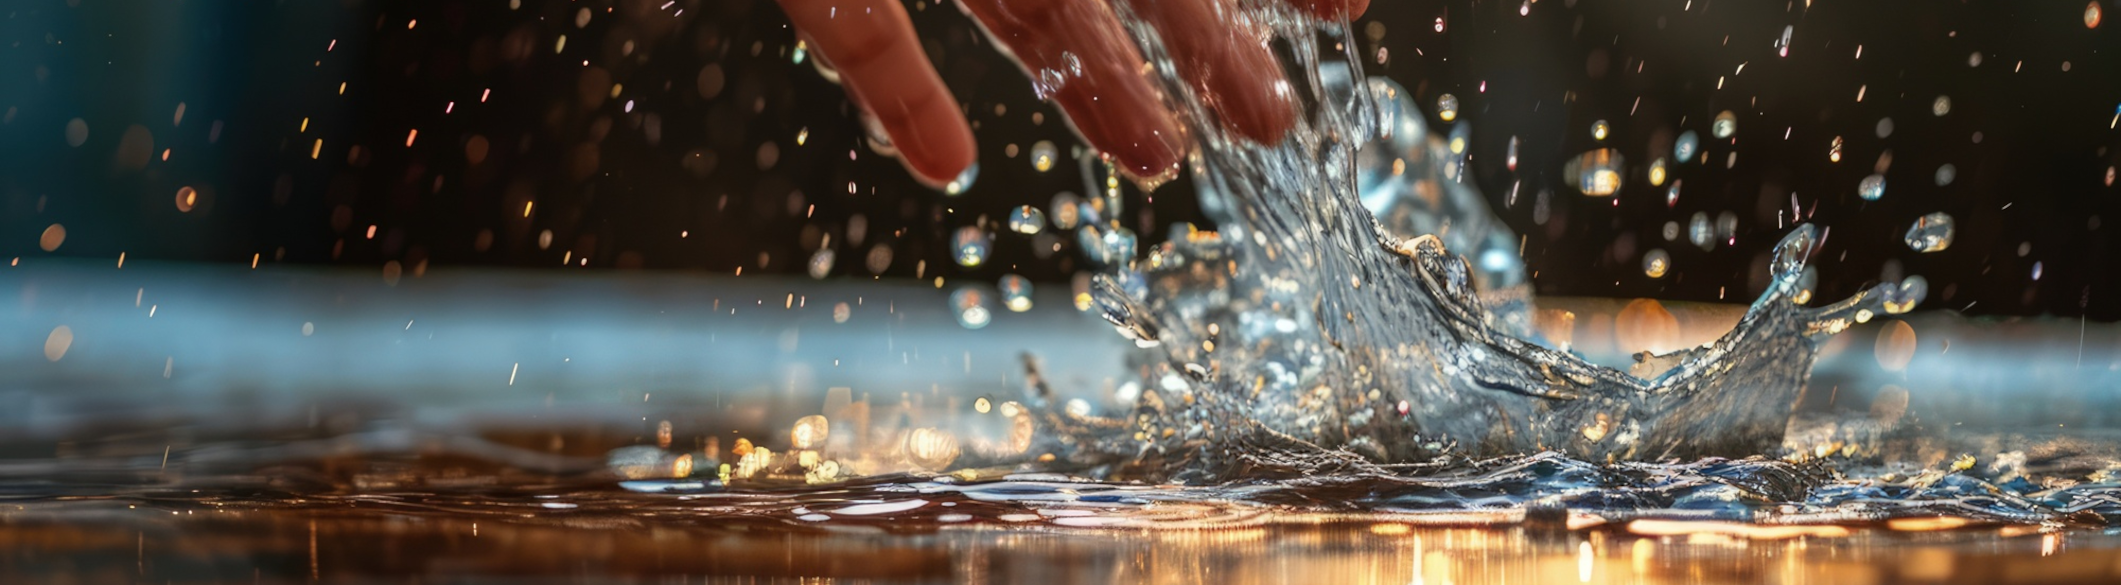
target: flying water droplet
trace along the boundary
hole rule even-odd
[[[1719,139],[1726,139],[1735,134],[1737,123],[1737,118],[1731,111],[1725,110],[1716,115],[1712,124],[1712,134]]]
[[[1882,196],[1886,188],[1885,177],[1881,174],[1871,174],[1860,181],[1858,187],[1858,193],[1861,198],[1867,201],[1878,201]]]
[[[812,256],[808,264],[808,275],[815,279],[822,279],[829,275],[835,263],[835,252],[830,248],[819,248]]]
[[[993,314],[987,305],[988,301],[986,292],[974,286],[967,286],[957,289],[951,296],[949,302],[960,325],[968,329],[981,329],[990,323]]]
[[[1952,104],[1950,96],[1945,95],[1940,95],[1933,101],[1932,108],[1932,112],[1934,116],[1942,117],[1946,115],[1950,112]]]
[[[1875,133],[1878,138],[1887,138],[1894,132],[1894,121],[1889,117],[1884,117],[1877,122],[1875,128]]]
[[[1659,157],[1653,161],[1648,172],[1648,179],[1652,186],[1659,186],[1663,184],[1667,176],[1667,166],[1666,159]]]
[[[1674,144],[1674,155],[1679,162],[1684,163],[1692,160],[1699,151],[1699,141],[1698,134],[1692,130],[1687,130],[1678,137]]]
[[[1133,261],[1136,252],[1137,238],[1131,231],[1122,227],[1101,227],[1087,224],[1078,230],[1078,242],[1087,258],[1099,266],[1122,266]]]
[[[1697,212],[1689,219],[1688,234],[1689,241],[1704,250],[1712,249],[1714,239],[1713,227],[1708,216],[1705,212]]]
[[[1940,166],[1935,172],[1934,178],[1936,185],[1941,187],[1950,185],[1956,179],[1956,169],[1954,165],[1946,163]]]
[[[1081,162],[1084,184],[1088,190],[1086,198],[1090,204],[1087,208],[1094,213],[1084,214],[1085,223],[1102,223],[1106,219],[1117,221],[1123,216],[1124,202],[1121,175],[1115,163],[1103,156],[1083,157]]]
[[[1049,205],[1051,222],[1054,228],[1064,230],[1073,229],[1081,223],[1082,217],[1081,212],[1083,202],[1081,198],[1072,193],[1064,191],[1056,194]]]
[[[1735,237],[1738,227],[1738,219],[1734,212],[1724,211],[1717,216],[1715,224],[1715,231],[1717,239],[1723,241],[1728,245],[1735,242]]]
[[[957,230],[953,237],[953,258],[960,265],[966,267],[976,267],[984,263],[990,251],[990,244],[989,239],[985,232],[976,226],[965,226]]]
[[[1611,196],[1621,188],[1625,160],[1618,149],[1607,148],[1586,152],[1568,161],[1563,168],[1564,181],[1571,187],[1577,189],[1587,196]]]
[[[873,274],[882,274],[890,267],[894,254],[892,248],[886,243],[880,243],[872,247],[865,259],[865,266]]]
[[[1674,180],[1672,184],[1667,191],[1667,204],[1668,208],[1675,207],[1680,197],[1683,180]]]
[[[979,173],[979,166],[977,162],[967,167],[954,178],[944,185],[944,191],[947,195],[954,196],[961,195],[972,187]]]
[[[2097,0],[2093,0],[2087,4],[2083,16],[2083,20],[2087,29],[2095,29],[2100,25],[2103,16],[2101,8]]]
[[[1008,224],[1011,230],[1018,233],[1027,235],[1036,234],[1042,231],[1046,223],[1046,215],[1034,206],[1024,205],[1013,210],[1008,219]]]
[[[1670,266],[1670,258],[1668,253],[1661,249],[1652,249],[1644,254],[1642,261],[1643,269],[1646,275],[1654,279],[1663,277],[1667,272]]]
[[[1016,274],[1007,274],[1000,278],[997,285],[1002,299],[1003,305],[1013,312],[1025,312],[1032,308],[1033,304],[1032,294],[1033,286],[1029,280]]]
[[[1927,253],[1943,251],[1951,245],[1954,235],[1954,219],[1944,212],[1935,212],[1917,219],[1911,226],[1904,237],[1909,247],[1915,251]]]
[[[1033,144],[1030,151],[1030,160],[1034,169],[1040,172],[1046,172],[1054,166],[1057,156],[1057,150],[1053,143],[1049,141],[1042,140]]]
[[[89,135],[89,128],[85,120],[78,118],[72,118],[65,127],[65,140],[69,147],[79,147],[86,142]]]
[[[1604,120],[1597,120],[1592,124],[1591,133],[1594,140],[1603,141],[1609,136],[1610,130],[1609,124]]]
[[[1459,106],[1459,100],[1452,94],[1446,93],[1439,96],[1437,102],[1438,115],[1441,120],[1446,122],[1450,122],[1455,120],[1458,114]]]

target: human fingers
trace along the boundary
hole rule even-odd
[[[1265,31],[1237,18],[1228,0],[1125,0],[1156,29],[1181,78],[1188,83],[1216,115],[1225,131],[1265,144],[1277,143],[1294,121],[1294,99],[1275,57],[1267,50]]]
[[[1164,105],[1143,59],[1109,7],[1100,0],[962,0],[960,4],[1015,56],[1032,79],[1040,96],[1058,103],[1082,137],[1132,176],[1161,179],[1175,174],[1184,155],[1185,138],[1175,117]]]
[[[779,0],[785,12],[814,48],[835,66],[850,97],[873,116],[899,152],[903,163],[921,180],[934,186],[952,180],[976,161],[975,141],[958,105],[931,66],[919,44],[904,7],[894,0]]]

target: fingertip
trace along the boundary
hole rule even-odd
[[[1347,18],[1352,19],[1357,18],[1366,13],[1367,8],[1370,4],[1370,0],[1346,0],[1346,4],[1344,12]]]
[[[1210,96],[1226,130],[1250,140],[1264,144],[1276,144],[1294,123],[1294,99],[1289,85],[1282,75],[1274,57],[1261,46],[1240,41],[1218,51],[1220,58],[1211,62],[1212,71],[1206,72]]]
[[[1116,144],[1096,145],[1114,159],[1115,165],[1131,176],[1144,179],[1162,179],[1174,175],[1179,168],[1184,156],[1184,140],[1175,122],[1167,119],[1160,123],[1152,123],[1156,128]]]
[[[1293,124],[1292,107],[1286,92],[1287,83],[1277,77],[1265,79],[1237,88],[1229,89],[1219,104],[1225,129],[1252,141],[1268,145],[1276,144]]]
[[[930,107],[886,128],[899,152],[902,161],[921,183],[940,189],[977,162],[976,141],[967,123],[955,107],[955,99],[938,100],[936,107]]]
[[[1230,134],[1264,144],[1276,144],[1293,124],[1293,97],[1278,62],[1263,41],[1265,36],[1253,24],[1230,17],[1231,3],[1217,0],[1136,0],[1163,36],[1181,77],[1198,90],[1205,103],[1216,113],[1220,127]]]
[[[838,69],[840,80],[852,100],[869,114],[899,152],[901,163],[921,182],[936,187],[944,186],[976,161],[975,140],[957,102],[929,63],[903,7],[889,0],[781,0],[782,7],[823,58],[829,58]]]
[[[1177,170],[1184,157],[1185,137],[1176,120],[1168,111],[1153,103],[1142,109],[1120,108],[1105,108],[1086,100],[1062,99],[1061,106],[1086,142],[1123,172],[1136,178],[1153,179],[1168,177]]]

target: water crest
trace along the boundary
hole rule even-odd
[[[1355,55],[1321,49],[1352,46],[1344,25],[1304,19],[1272,2],[1246,3],[1245,12],[1281,40],[1304,115],[1281,144],[1260,145],[1223,133],[1203,99],[1178,80],[1152,28],[1133,28],[1199,145],[1190,160],[1202,204],[1217,229],[1189,232],[1098,278],[1097,306],[1120,332],[1145,347],[1143,393],[1120,441],[1131,469],[1157,477],[1224,478],[1258,467],[1256,453],[1314,451],[1365,463],[1422,462],[1443,455],[1499,455],[1553,450],[1594,462],[1779,453],[1792,404],[1805,382],[1820,339],[1883,310],[1890,284],[1829,306],[1809,309],[1792,300],[1818,237],[1811,226],[1797,226],[1774,248],[1771,284],[1733,331],[1709,345],[1644,357],[1630,373],[1599,366],[1534,339],[1532,305],[1515,236],[1491,215],[1478,191],[1461,182],[1462,150],[1429,132],[1411,95],[1391,81],[1364,78]],[[1718,119],[1720,137],[1732,121]]]

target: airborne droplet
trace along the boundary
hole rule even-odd
[[[1029,280],[1016,274],[1009,274],[1001,277],[998,283],[998,289],[1001,295],[1003,305],[1013,312],[1025,312],[1032,308],[1033,304],[1032,296],[1033,286]]]
[[[960,195],[971,188],[979,173],[979,165],[975,162],[960,172],[957,176],[944,185],[944,190],[947,195],[954,196]]]
[[[962,266],[969,267],[976,267],[984,263],[988,256],[990,249],[989,240],[985,232],[975,226],[965,226],[957,230],[953,237],[953,259]]]
[[[1738,220],[1736,214],[1730,211],[1724,211],[1717,216],[1715,223],[1715,234],[1718,240],[1729,242],[1734,241],[1738,227]]]
[[[1951,245],[1954,235],[1954,222],[1950,215],[1937,211],[1917,219],[1906,232],[1905,241],[1912,250],[1925,253],[1943,251]]]
[[[1687,130],[1678,137],[1674,144],[1674,155],[1679,162],[1684,163],[1692,160],[1699,151],[1699,141],[1698,134],[1692,130]]]
[[[1730,111],[1726,110],[1719,113],[1714,119],[1712,126],[1712,134],[1719,139],[1726,139],[1735,134],[1737,123],[1737,117]]]
[[[1452,94],[1446,93],[1439,96],[1437,102],[1437,109],[1439,118],[1443,121],[1448,122],[1454,121],[1457,117],[1459,106],[1459,100]]]
[[[1034,206],[1024,205],[1013,210],[1008,219],[1009,228],[1013,231],[1022,234],[1036,234],[1042,231],[1045,226],[1046,220],[1045,214]]]
[[[988,301],[986,292],[973,286],[958,288],[950,297],[950,305],[960,325],[968,329],[980,329],[988,325],[993,315],[987,305]]]
[[[1055,195],[1049,205],[1051,223],[1054,228],[1063,230],[1075,228],[1081,221],[1082,217],[1081,213],[1082,199],[1074,194],[1064,191]]]
[[[1645,274],[1651,278],[1662,278],[1670,268],[1670,258],[1668,253],[1661,249],[1652,249],[1645,253],[1642,263]]]
[[[1624,158],[1617,149],[1608,148],[1586,152],[1567,162],[1563,168],[1564,179],[1570,187],[1577,189],[1587,196],[1612,196],[1622,187],[1622,173],[1625,163]]]
[[[1054,166],[1057,156],[1056,146],[1050,141],[1041,140],[1033,144],[1030,151],[1030,160],[1035,170],[1042,172],[1046,172]]]
[[[78,147],[85,143],[89,135],[89,128],[85,120],[78,118],[74,118],[69,121],[65,128],[65,140],[69,147]]]
[[[1078,232],[1078,243],[1087,257],[1097,266],[1114,266],[1125,265],[1133,260],[1136,252],[1136,237],[1129,229],[1118,227],[1099,228],[1093,225],[1084,225]]]
[[[815,279],[822,279],[829,275],[835,263],[835,252],[830,248],[821,248],[813,254],[808,264],[808,275]]]
[[[865,267],[875,274],[882,274],[890,267],[894,254],[893,249],[886,243],[879,243],[872,247],[865,258]]]
[[[1882,196],[1886,188],[1885,177],[1881,174],[1872,174],[1861,180],[1858,186],[1858,193],[1861,198],[1867,201],[1878,201]]]

